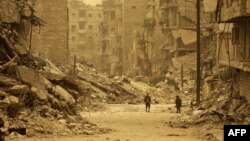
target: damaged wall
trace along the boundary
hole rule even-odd
[[[68,49],[67,37],[68,29],[68,19],[67,0],[37,0],[34,9],[36,9],[36,15],[42,19],[46,22],[46,26],[45,26],[40,29],[38,28],[40,27],[33,28],[32,45],[32,49],[35,53],[44,58],[48,58],[49,59],[55,63],[67,63],[69,54]],[[57,52],[60,51],[60,53],[54,53]]]
[[[236,75],[239,77],[239,81],[238,84],[239,82],[240,95],[246,97],[246,98],[249,104],[250,102],[249,88],[250,86],[250,74],[249,72],[239,71],[240,72]]]
[[[171,50],[175,52],[175,57],[185,55],[185,51],[190,51],[194,52],[196,50],[195,47],[196,45],[192,43],[196,42],[195,24],[196,22],[195,5],[193,4],[193,0],[189,1],[183,1],[185,0],[177,1],[167,1],[161,0],[160,3],[160,8],[162,12],[162,14],[160,22],[159,22],[162,28],[162,32],[167,36],[168,36],[168,40],[166,40],[166,45],[169,50]],[[183,39],[188,42],[187,43],[183,43]],[[182,37],[181,40],[178,38]],[[194,48],[190,48],[190,46],[192,47]]]

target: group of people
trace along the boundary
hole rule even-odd
[[[148,93],[147,93],[144,99],[144,100],[146,107],[146,112],[150,112],[151,98]],[[179,96],[176,96],[175,102],[176,106],[177,113],[181,113],[182,100],[181,100]]]

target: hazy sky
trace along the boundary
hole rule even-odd
[[[101,4],[101,1],[103,0],[82,0],[87,4],[94,5],[98,4]]]

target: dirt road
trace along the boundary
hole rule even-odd
[[[215,141],[206,133],[213,133],[218,139],[222,140],[222,129],[207,128],[201,127],[183,129],[181,128],[172,128],[165,125],[164,123],[175,119],[179,116],[183,116],[184,115],[174,113],[174,109],[169,111],[168,108],[174,108],[174,105],[152,105],[150,113],[146,113],[144,109],[144,105],[107,105],[107,110],[100,112],[83,113],[81,114],[92,122],[96,124],[101,127],[108,128],[114,130],[109,133],[100,135],[76,136],[70,137],[54,137],[32,138],[23,138],[19,140],[32,141],[94,141],[155,141],[201,141],[208,140]]]

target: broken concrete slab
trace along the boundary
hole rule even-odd
[[[34,95],[40,100],[46,100],[48,99],[47,90],[45,88],[45,78],[38,72],[29,68],[23,66],[19,66],[17,67],[16,68],[16,73],[19,80],[23,82],[32,86],[31,90]]]
[[[15,104],[19,103],[19,99],[17,97],[13,96],[9,96],[7,97],[2,101],[9,104],[13,103],[11,104],[15,103]]]
[[[49,80],[55,81],[59,81],[64,79],[66,75],[59,69],[49,60],[46,59],[45,62],[46,65],[43,67],[45,71],[43,73],[44,76]]]
[[[44,68],[46,72],[47,71],[51,72],[55,74],[64,75],[64,73],[53,64],[50,60],[46,59],[45,62],[47,64]]]
[[[21,84],[20,83],[14,79],[11,78],[7,76],[5,76],[1,74],[0,75],[0,86],[13,86]]]
[[[15,44],[15,49],[16,53],[18,53],[20,55],[27,55],[28,54],[28,50],[23,46],[18,44],[16,46]]]
[[[53,81],[59,81],[64,79],[65,77],[65,75],[63,74],[56,73],[49,71],[45,71],[47,72],[43,72],[43,76],[44,75],[46,79]]]
[[[32,94],[40,100],[44,100],[44,101],[48,100],[48,96],[47,92],[43,91],[46,93],[41,92],[44,90],[39,89],[36,87],[32,87],[31,90],[31,94]]]
[[[48,99],[52,106],[53,107],[60,108],[61,106],[61,105],[58,99],[53,96],[54,95],[48,94]]]
[[[61,86],[57,85],[55,88],[55,95],[58,96],[68,104],[71,105],[75,104],[76,101],[75,100],[72,95],[63,88]]]
[[[3,92],[5,91],[0,90],[0,99],[2,99],[6,97],[7,95],[7,93]]]
[[[15,96],[19,96],[21,94],[25,94],[29,92],[30,90],[28,86],[26,85],[15,85],[17,86],[13,86],[6,90],[6,92],[10,94]]]

